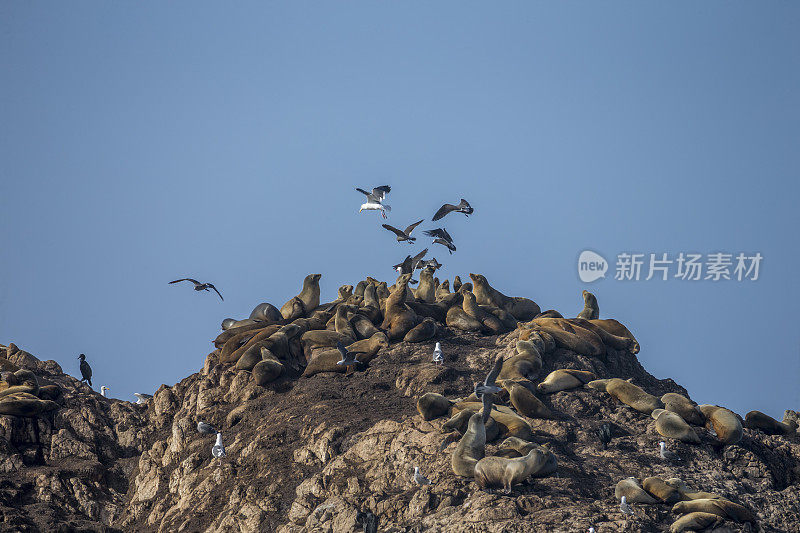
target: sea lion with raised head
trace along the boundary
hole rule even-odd
[[[437,288],[434,295],[435,301],[439,301],[451,293],[449,284],[449,280],[445,279]]]
[[[503,487],[506,494],[510,494],[513,485],[524,481],[546,467],[549,460],[548,451],[538,447],[533,449],[524,457],[514,458],[508,458],[495,456],[482,458],[475,466],[474,478],[479,488],[484,489],[495,487]]]
[[[518,320],[530,320],[540,313],[540,308],[535,302],[529,299],[520,297],[509,297],[494,289],[483,275],[470,273],[469,275],[473,283],[472,291],[475,295],[479,305],[492,305],[505,310],[512,314]]]
[[[584,301],[584,309],[576,316],[579,318],[590,320],[599,318],[599,306],[595,295],[583,289],[582,294]]]
[[[284,319],[291,320],[304,316],[306,312],[310,312],[318,307],[320,303],[320,293],[319,280],[322,274],[311,274],[306,276],[303,283],[303,287],[300,293],[283,305],[280,311]]]
[[[384,316],[384,320],[381,327],[388,332],[388,336],[390,341],[400,340],[413,328],[420,322],[420,319],[414,311],[405,304],[406,300],[409,294],[408,283],[411,278],[411,274],[403,274],[398,278],[399,283],[394,292],[390,294],[386,301]]]
[[[413,291],[412,291],[417,300],[429,303],[435,302],[435,286],[433,278],[434,268],[427,266],[420,271],[418,287]]]
[[[477,412],[470,416],[467,429],[458,444],[451,456],[451,466],[454,473],[459,476],[464,477],[473,477],[475,472],[475,467],[479,460],[483,459],[485,454],[486,436],[486,431],[483,420],[483,413]]]
[[[499,319],[494,315],[484,310],[478,305],[474,294],[470,292],[464,292],[463,295],[462,307],[465,313],[481,323],[485,329],[495,335],[503,333],[508,330]]]

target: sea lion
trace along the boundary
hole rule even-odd
[[[368,317],[361,313],[359,309],[350,319],[350,323],[357,334],[359,339],[367,339],[379,331]]]
[[[516,346],[517,354],[505,360],[497,379],[500,384],[507,388],[514,382],[526,382],[537,378],[542,366],[542,358],[534,342],[519,340]]]
[[[705,418],[702,413],[694,402],[682,395],[677,393],[666,393],[661,398],[666,410],[676,413],[687,423],[701,426],[705,424]]]
[[[353,343],[356,339],[338,332],[322,329],[324,330],[316,330],[308,331],[302,335],[301,342],[307,350],[324,347],[333,348],[340,342],[346,346]]]
[[[499,428],[499,437],[504,438],[514,436],[529,441],[534,439],[532,428],[526,420],[521,417],[508,407],[500,405],[493,405],[490,415]],[[483,408],[482,402],[461,401],[452,406],[451,411],[454,415],[465,409],[471,409],[478,411]]]
[[[788,423],[780,422],[773,418],[759,411],[751,411],[746,414],[744,426],[751,429],[757,429],[771,435],[781,434],[786,435],[791,435],[797,432],[797,424],[793,420]]]
[[[469,275],[472,280],[473,284],[472,292],[475,294],[478,304],[485,305],[491,305],[502,308],[510,313],[518,320],[531,320],[541,311],[538,305],[533,301],[529,299],[520,297],[508,297],[498,291],[491,286],[483,275],[469,273]]]
[[[698,499],[678,502],[672,508],[672,512],[678,514],[686,514],[696,512],[701,512],[714,514],[723,518],[728,518],[737,522],[742,523],[746,522],[757,523],[757,516],[751,511],[742,505],[720,498],[718,499]]]
[[[342,357],[341,352],[337,349],[319,351],[314,354],[302,374],[303,377],[309,377],[321,372],[332,372],[343,373],[347,370],[344,365],[338,364]],[[378,332],[368,339],[363,339],[346,346],[348,352],[355,353],[358,361],[363,364],[369,363],[381,349],[389,345],[388,339],[385,333]]]
[[[220,362],[225,364],[232,363],[238,360],[249,347],[248,343],[251,345],[262,340],[266,336],[267,338],[283,327],[275,324],[264,328],[254,329],[256,328],[235,328],[235,330],[245,329],[227,339],[221,347],[219,357]],[[234,329],[230,329],[223,333],[234,332]],[[252,340],[257,337],[256,341]]]
[[[632,340],[633,342],[631,349],[631,353],[635,354],[640,351],[640,346],[638,342],[631,332],[621,323],[614,319],[592,319],[591,322],[612,334],[621,337],[626,337]]]
[[[462,436],[467,430],[470,417],[476,413],[482,413],[482,411],[476,411],[472,409],[465,409],[451,416],[442,426],[442,432],[445,433],[455,431]],[[491,442],[495,440],[500,433],[500,429],[497,423],[490,417],[484,424],[484,428],[486,436],[486,442]],[[448,443],[447,439],[441,448],[444,449]]]
[[[265,302],[256,306],[251,313],[249,319],[266,322],[265,326],[267,325],[279,323],[282,319],[282,315],[278,309],[270,303]]]
[[[409,293],[408,283],[411,278],[411,274],[404,274],[399,277],[399,284],[395,291],[387,298],[386,303],[383,322],[381,328],[388,331],[388,336],[390,341],[399,340],[403,338],[406,334],[420,322],[419,318],[413,310],[407,306],[405,302]]]
[[[5,372],[3,375],[4,380],[0,381],[0,400],[4,397],[20,393],[30,394],[34,396],[38,396],[40,389],[38,379],[32,371],[25,369],[20,369],[13,372]]]
[[[447,326],[464,331],[480,331],[484,329],[482,323],[476,319],[470,316],[459,306],[453,306],[448,309],[445,322]]]
[[[519,322],[517,320],[513,315],[500,308],[492,306],[481,305],[480,308],[494,316],[501,322],[506,332],[507,331],[511,331],[517,328]]]
[[[637,478],[629,477],[619,481],[615,488],[615,497],[618,501],[625,495],[627,503],[635,503],[654,504],[659,502],[656,499],[645,491],[639,484]]]
[[[232,327],[236,322],[236,320],[232,318],[227,318],[223,320],[221,324],[221,329],[224,331]]]
[[[580,354],[595,357],[603,355],[606,350],[605,345],[599,336],[591,330],[564,319],[552,318],[536,318],[530,324],[534,327],[542,330],[552,335],[555,339],[557,344],[565,348]]]
[[[444,323],[446,320],[447,307],[441,303],[432,303],[412,301],[409,301],[405,304],[420,317],[423,318],[431,318],[438,322]]]
[[[254,320],[248,319],[241,321],[234,321],[234,324],[225,329],[214,339],[213,343],[217,348],[221,348],[227,340],[234,336],[249,330],[258,329],[265,327],[264,323]],[[233,319],[225,319],[224,322]],[[244,324],[238,324],[244,322]]]
[[[552,412],[527,388],[519,384],[514,384],[509,392],[510,400],[516,411],[530,418],[537,418],[550,419],[554,418]]]
[[[557,346],[554,337],[548,333],[539,329],[531,329],[528,325],[518,324],[518,328],[522,330],[518,338],[521,340],[531,340],[537,343],[537,348],[541,354],[549,353],[555,350]]]
[[[424,420],[432,420],[449,412],[454,403],[438,393],[426,393],[417,400],[417,409]]]
[[[32,394],[24,392],[17,392],[3,396],[0,402],[0,414],[27,417],[34,417],[44,412],[54,410],[58,408],[58,404],[54,401],[41,399]]]
[[[540,448],[534,448],[525,457],[513,458],[507,458],[494,456],[481,459],[475,466],[474,475],[478,487],[484,490],[491,487],[503,487],[507,495],[511,493],[512,486],[525,480],[545,467],[549,460],[548,453]]]
[[[706,425],[713,427],[719,441],[725,445],[736,444],[742,439],[743,433],[743,429],[740,419],[732,412],[724,408],[717,406],[704,404],[699,406],[700,410],[707,419]]]
[[[483,327],[495,335],[503,333],[508,330],[499,319],[492,314],[484,310],[477,304],[475,295],[470,292],[464,292],[463,295],[462,307],[465,313],[481,323]]]
[[[379,312],[381,307],[380,301],[378,298],[376,286],[371,284],[364,289],[363,300],[363,307],[371,307],[377,309]]]
[[[435,302],[435,289],[433,277],[434,270],[429,266],[427,266],[421,270],[419,277],[419,283],[417,288],[413,291],[413,295],[420,301],[431,303]]]
[[[436,323],[431,317],[426,317],[416,326],[409,331],[403,338],[404,341],[413,343],[426,341],[431,339],[436,335],[437,329]]]
[[[513,458],[514,457],[521,457],[527,455],[531,450],[540,447],[536,443],[524,440],[517,437],[507,437],[499,446],[497,452],[497,456]]]
[[[537,387],[537,391],[544,394],[550,394],[561,391],[580,387],[596,378],[592,372],[569,369],[559,369],[550,373]]]
[[[617,378],[613,378],[606,384],[606,392],[616,399],[638,411],[645,414],[650,415],[654,409],[663,409],[664,405],[661,400],[647,393],[639,387],[627,381]]]
[[[682,499],[680,491],[673,486],[666,483],[665,481],[658,477],[653,476],[643,480],[643,489],[659,500],[666,503],[672,504]]]
[[[656,409],[651,414],[655,414],[657,411],[661,411],[656,418],[655,428],[657,432],[663,436],[689,443],[700,443],[700,439],[689,424],[684,421],[678,414],[662,409]]]
[[[365,290],[368,285],[370,285],[369,281],[364,280],[360,280],[357,284],[353,291],[353,295],[359,297],[364,297]]]
[[[453,280],[453,292],[458,292],[462,286],[462,281],[458,275],[456,275]]]
[[[270,352],[275,355],[278,360],[291,362],[294,358],[289,345],[291,340],[301,335],[301,328],[295,324],[287,324],[267,338],[266,345]]]
[[[670,533],[681,533],[687,531],[700,531],[708,528],[715,527],[723,522],[722,518],[715,514],[703,512],[693,512],[683,516],[674,522],[670,528]]]
[[[274,357],[266,348],[262,348],[263,360],[255,364],[252,370],[252,376],[257,385],[263,386],[277,379],[284,373],[284,365],[274,358]]]
[[[599,306],[595,295],[583,289],[582,294],[584,301],[584,309],[576,316],[579,318],[590,320],[599,318]]]
[[[473,477],[475,472],[475,465],[485,456],[486,434],[482,413],[476,412],[469,418],[468,427],[451,456],[451,466],[454,473],[459,476],[464,477]]]
[[[605,379],[601,379],[593,380],[586,384],[587,387],[603,392],[607,392],[606,389],[607,385],[611,380],[611,378],[607,378]]]
[[[241,366],[239,363],[248,353],[252,359],[254,353],[255,359],[252,363],[253,365],[260,360],[260,346],[270,346],[265,341],[272,335],[281,329],[283,326],[277,324],[273,324],[262,329],[256,330],[251,330],[248,334],[254,333],[251,337],[243,339],[243,343],[230,354],[224,346],[220,354],[220,360],[223,362],[237,362],[237,369],[245,369],[242,365],[248,364],[243,362]],[[252,364],[250,366],[247,370],[251,370]],[[231,347],[226,343],[229,348]]]
[[[696,491],[690,488],[684,481],[679,478],[670,478],[663,481],[676,488],[681,494],[683,500],[708,499],[717,499],[722,497],[713,493],[701,491]]]
[[[341,304],[337,307],[334,319],[334,326],[336,332],[354,339],[358,339],[359,337],[349,319],[350,315],[358,308],[345,304]]]
[[[632,351],[634,346],[634,341],[627,337],[619,336],[613,334],[588,320],[580,318],[573,319],[569,319],[568,322],[576,326],[582,327],[592,332],[597,335],[605,346],[618,350],[623,350]]]
[[[540,313],[535,316],[534,319],[539,318],[564,318],[562,314],[555,310],[551,309]]]
[[[437,288],[434,297],[437,302],[447,295],[451,294],[449,283],[449,280],[445,279]]]
[[[297,295],[285,303],[280,310],[283,318],[288,322],[306,315],[306,309],[302,300]]]

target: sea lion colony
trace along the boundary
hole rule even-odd
[[[467,389],[462,397],[450,398],[430,392],[418,398],[416,407],[423,420],[442,419],[442,451],[450,450],[453,475],[473,479],[479,489],[509,492],[529,479],[557,473],[558,458],[553,449],[539,443],[531,420],[569,417],[546,404],[548,395],[585,387],[602,392],[611,400],[628,406],[636,416],[652,418],[652,427],[671,447],[686,454],[684,446],[724,447],[741,441],[743,426],[773,434],[796,436],[798,423],[789,417],[780,422],[758,411],[749,412],[744,422],[732,412],[719,406],[697,405],[681,394],[671,393],[656,396],[621,377],[598,378],[592,370],[592,359],[604,360],[609,352],[624,350],[633,355],[641,350],[638,341],[624,325],[613,319],[599,319],[596,297],[584,290],[584,318],[567,319],[554,310],[542,312],[532,299],[509,297],[492,287],[485,276],[470,273],[471,286],[463,284],[457,292],[436,291],[443,283],[426,286],[433,281],[433,269],[425,267],[418,290],[409,287],[410,274],[401,274],[392,285],[369,277],[355,285],[342,285],[336,301],[319,304],[319,274],[306,276],[301,293],[278,309],[266,303],[259,304],[247,320],[225,319],[222,332],[214,341],[223,362],[252,373],[253,379],[262,387],[279,377],[290,379],[326,372],[345,372],[337,344],[358,355],[357,370],[363,370],[382,350],[397,342],[426,343],[450,329],[502,336],[506,343],[496,381],[499,390],[487,403]],[[614,496],[626,495],[628,503],[656,505],[696,502],[672,507],[673,512],[685,515],[674,523],[673,532],[720,521],[755,522],[754,512],[719,495],[689,488],[682,480],[651,477],[641,481],[631,478],[619,480]],[[583,356],[588,369],[560,368],[540,376],[548,355],[561,348]],[[496,455],[485,456],[486,444],[500,442]],[[710,513],[716,518],[710,521],[703,517]]]

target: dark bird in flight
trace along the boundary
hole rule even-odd
[[[397,235],[397,241],[401,242],[405,241],[411,244],[417,239],[415,237],[411,237],[411,232],[420,224],[425,220],[423,219],[419,221],[410,225],[403,230],[402,231],[390,225],[386,224],[382,224],[382,227],[386,229],[391,231]]]
[[[209,289],[212,289],[218,294],[222,301],[224,301],[223,297],[212,283],[201,283],[196,280],[189,278],[184,278],[169,282],[169,284],[173,284],[184,281],[189,281],[195,285],[194,290],[197,291],[209,291]]]
[[[435,259],[437,258],[433,258],[429,260],[420,260],[418,263],[416,268],[423,269],[429,266],[435,271],[443,266]]]
[[[383,203],[385,197],[391,190],[391,186],[386,185],[373,188],[371,193],[359,188],[355,189],[366,196],[366,202],[360,206],[359,212],[366,210],[379,210],[384,219],[386,219],[386,212],[391,212],[391,206]]]
[[[88,362],[85,361],[86,357],[83,353],[79,355],[80,365],[80,370],[82,377],[81,381],[86,381],[92,387],[92,383],[91,379],[92,375],[92,370]]]
[[[436,213],[432,219],[434,222],[444,217],[448,214],[452,212],[459,212],[465,214],[467,217],[475,211],[465,199],[461,199],[460,203],[458,205],[454,205],[445,203]]]
[[[400,275],[405,274],[413,274],[414,270],[422,267],[418,266],[429,249],[425,248],[419,253],[413,257],[408,255],[402,263],[392,266]]]
[[[436,237],[433,243],[436,244],[441,244],[448,248],[449,252],[452,254],[456,249],[454,244],[452,238],[446,230],[442,228],[435,228],[437,229],[424,231],[425,234],[432,237]]]

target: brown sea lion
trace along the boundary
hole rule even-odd
[[[491,287],[484,275],[470,273],[473,284],[472,292],[475,294],[478,304],[485,305],[491,305],[502,308],[510,313],[518,320],[531,320],[541,311],[538,305],[533,301],[529,299],[520,297],[508,297]]]
[[[336,347],[338,342],[342,342],[345,346],[353,343],[356,339],[335,331],[325,330],[308,331],[302,335],[301,340],[304,347],[308,350],[325,347],[330,348]]]
[[[654,409],[651,416],[660,411],[656,419],[655,428],[657,432],[663,436],[689,443],[700,443],[700,439],[689,424],[684,421],[678,414],[662,409]]]
[[[659,500],[666,503],[672,504],[682,499],[680,491],[673,486],[666,483],[665,481],[658,477],[653,476],[643,480],[643,489]]]
[[[284,366],[264,347],[262,351],[264,358],[253,366],[252,372],[253,378],[257,385],[263,386],[279,378],[284,373]]]
[[[220,333],[213,342],[216,348],[222,348],[224,345],[230,338],[245,332],[264,328],[266,325],[264,323],[256,321],[252,321],[246,325],[228,328]]]
[[[715,514],[702,512],[693,512],[683,516],[674,522],[670,528],[670,533],[680,533],[690,531],[699,531],[710,528],[715,527],[723,522],[722,518]]]
[[[505,359],[499,375],[498,374],[497,381],[510,392],[510,387],[515,383],[520,383],[524,386],[528,386],[529,381],[537,378],[542,366],[542,358],[533,341],[517,341],[516,349],[517,354]]]
[[[504,438],[511,436],[515,436],[528,441],[533,440],[533,432],[531,426],[521,417],[508,407],[500,405],[493,405],[490,416],[498,426],[499,432],[499,437]],[[484,407],[481,402],[460,401],[454,404],[451,409],[451,414],[456,414],[462,410],[467,409],[478,411]]]
[[[540,313],[535,316],[534,319],[539,318],[564,318],[562,314],[555,310],[551,309]]]
[[[592,319],[591,322],[601,327],[611,334],[621,337],[626,337],[632,340],[633,344],[631,348],[631,353],[635,354],[640,351],[640,346],[638,342],[631,332],[621,323],[614,319]]]
[[[453,280],[453,292],[458,292],[462,286],[462,281],[458,275],[456,275]]]
[[[350,323],[357,334],[359,339],[367,339],[379,331],[378,329],[368,317],[361,313],[361,309],[350,318]]]
[[[746,414],[744,426],[751,429],[757,429],[772,435],[780,434],[787,435],[791,435],[797,432],[797,426],[796,422],[791,421],[787,423],[778,421],[762,412],[758,411],[751,411]]]
[[[320,293],[319,280],[322,274],[312,274],[305,277],[302,291],[298,295],[287,302],[281,307],[280,312],[284,319],[291,320],[304,316],[307,311],[309,312],[319,307],[320,301]]]
[[[742,439],[743,433],[743,428],[740,420],[733,412],[721,407],[707,404],[698,406],[700,410],[707,419],[706,425],[712,427],[717,435],[717,439],[724,445],[736,444]]]
[[[488,330],[493,334],[497,335],[506,332],[507,328],[503,324],[497,317],[481,308],[476,301],[475,294],[468,292],[463,292],[463,298],[462,307],[465,313],[480,322],[484,328]]]
[[[699,512],[710,513],[742,523],[748,522],[753,523],[757,523],[757,518],[755,514],[745,507],[725,499],[720,498],[718,499],[698,499],[678,502],[672,508],[672,512],[678,514],[686,514],[694,512]]]
[[[435,302],[435,286],[433,278],[434,269],[429,266],[427,266],[421,270],[419,277],[419,283],[416,289],[413,293],[417,300],[429,303]]]
[[[302,374],[303,377],[309,377],[321,372],[332,372],[343,373],[347,370],[344,365],[337,364],[341,359],[341,354],[337,348],[330,350],[326,350],[315,353]],[[388,337],[382,332],[378,332],[370,338],[357,341],[347,346],[347,350],[356,354],[356,358],[360,363],[365,364],[369,363],[377,354],[383,348],[389,345]]]
[[[468,427],[451,456],[451,466],[454,473],[459,476],[464,477],[474,477],[476,463],[485,456],[486,434],[482,413],[476,412],[469,418]]]
[[[302,299],[297,296],[295,296],[285,303],[280,310],[283,318],[288,322],[298,318],[306,316],[306,308],[303,303]]]
[[[237,338],[232,339],[234,343],[226,344],[220,352],[220,361],[225,363],[230,362],[238,362],[249,351],[254,351],[257,360],[253,364],[259,360],[260,348],[270,336],[280,330],[284,326],[274,324],[258,330],[251,330],[248,334],[255,333],[248,338],[246,334],[243,339]],[[242,344],[231,353],[228,353],[228,349],[235,346],[235,341],[244,340]]]
[[[34,417],[44,412],[54,410],[58,408],[58,404],[50,400],[43,400],[32,394],[24,392],[16,392],[2,397],[0,401],[0,414],[27,417]]]
[[[660,398],[664,405],[664,409],[677,414],[685,421],[690,424],[697,425],[705,425],[705,418],[695,403],[683,395],[676,393],[666,393]]]
[[[548,452],[538,447],[531,450],[526,456],[517,458],[508,458],[495,456],[482,458],[475,466],[474,473],[475,480],[479,488],[484,489],[495,487],[503,487],[507,494],[511,494],[512,486],[525,480],[544,468],[549,461]]]
[[[437,393],[426,393],[417,400],[417,409],[424,420],[431,420],[449,413],[454,402]]]
[[[566,319],[550,318],[537,318],[530,323],[534,329],[538,328],[552,335],[555,339],[557,344],[562,347],[583,355],[597,357],[605,354],[605,345],[599,335],[588,329]]]
[[[256,306],[251,313],[249,317],[251,319],[266,322],[265,326],[271,324],[275,324],[281,322],[282,318],[280,311],[272,304],[265,302]]]
[[[445,296],[451,294],[449,283],[449,280],[445,279],[439,286],[436,290],[435,295],[435,301],[439,301]]]
[[[386,303],[383,322],[381,328],[388,331],[388,336],[390,341],[399,340],[403,338],[408,332],[420,322],[420,319],[413,310],[406,305],[406,300],[409,293],[408,287],[408,283],[411,278],[411,274],[402,274],[399,279],[399,284],[395,291],[387,298]]]
[[[590,320],[599,318],[599,306],[595,295],[583,289],[582,294],[584,301],[584,309],[576,316],[579,318]]]
[[[426,317],[416,326],[409,331],[402,339],[406,342],[410,342],[414,343],[419,342],[423,342],[431,339],[436,335],[437,329],[436,323],[431,317]]]
[[[464,331],[480,331],[484,329],[483,323],[468,315],[461,306],[453,306],[448,309],[445,322],[447,326]]]
[[[357,284],[355,288],[354,287],[353,295],[359,297],[364,297],[365,290],[368,285],[370,284],[367,280],[362,280],[357,283]]]
[[[569,369],[559,369],[550,373],[537,387],[537,391],[543,394],[550,394],[561,391],[581,387],[585,384],[597,378],[592,372]]]
[[[615,497],[618,501],[625,495],[627,503],[637,503],[652,504],[659,503],[656,499],[645,491],[639,484],[637,478],[629,477],[619,481],[615,488]]]
[[[613,378],[606,384],[606,392],[616,399],[638,411],[645,414],[650,415],[654,409],[663,409],[664,405],[661,400],[647,393],[639,387],[627,381],[617,378]]]
[[[529,389],[517,383],[511,386],[511,390],[509,392],[510,400],[517,412],[530,418],[535,418],[550,419],[554,418],[552,413]]]

